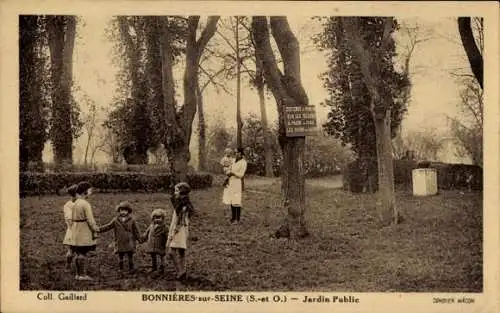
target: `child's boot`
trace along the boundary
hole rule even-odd
[[[157,258],[155,254],[151,254],[151,263],[152,261],[151,273],[154,273],[157,269]]]
[[[71,265],[73,260],[73,255],[69,250],[66,254],[66,269],[71,269]]]

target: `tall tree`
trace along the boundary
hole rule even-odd
[[[42,167],[42,154],[47,135],[46,133],[47,123],[43,109],[48,107],[47,100],[44,96],[44,81],[45,75],[44,62],[42,50],[44,46],[42,17],[33,15],[19,15],[19,104],[20,138],[19,149],[21,170],[27,170],[29,163],[37,164],[38,169]]]
[[[198,78],[200,58],[206,46],[215,33],[219,16],[208,16],[207,24],[201,33],[200,37],[197,39],[197,32],[200,16],[189,16],[187,20],[186,47],[186,59],[183,80],[184,104],[178,111],[175,106],[175,93],[173,81],[173,63],[171,50],[172,34],[168,31],[166,22],[163,25],[163,32],[161,40],[162,44],[162,80],[166,125],[166,140],[165,145],[175,176],[175,181],[181,181],[186,179],[187,171],[187,165],[190,159],[189,145],[191,137],[193,120],[196,113],[198,100],[197,93],[199,83]]]
[[[306,208],[305,201],[304,153],[305,137],[287,137],[285,132],[284,115],[286,106],[304,106],[309,104],[309,100],[301,82],[299,44],[289,25],[286,17],[274,16],[270,18],[270,25],[271,31],[283,61],[284,72],[279,69],[276,60],[271,44],[267,18],[263,16],[253,16],[252,21],[252,32],[255,42],[256,53],[262,61],[265,79],[276,100],[279,117],[279,143],[283,153],[283,168],[281,178],[282,206],[288,213],[282,225],[275,235],[293,238],[300,238],[308,235],[305,219]]]
[[[375,138],[375,125],[370,107],[372,99],[369,89],[364,81],[361,65],[348,41],[345,18],[332,17],[323,19],[323,31],[315,39],[317,45],[328,52],[328,71],[323,74],[322,78],[329,95],[322,104],[329,106],[328,120],[323,126],[326,132],[340,139],[345,144],[349,144],[356,154],[360,172],[363,177],[364,190],[374,192],[377,188],[377,174],[371,168],[377,168],[377,151]],[[401,74],[395,71],[392,58],[395,54],[395,45],[389,45],[382,61],[386,70],[384,78],[391,91],[390,98],[391,137],[395,136],[404,114],[409,96],[409,88],[408,73]],[[376,18],[366,18],[361,20],[364,31],[365,40],[376,45],[380,45],[383,28]]]
[[[387,53],[392,50],[395,44],[392,34],[397,26],[396,20],[390,17],[378,18],[352,17],[342,17],[347,41],[354,57],[360,66],[363,82],[369,91],[370,97],[369,109],[374,122],[378,168],[379,196],[377,204],[381,221],[398,223],[399,219],[399,212],[396,205],[394,187],[393,157],[392,152],[391,135],[392,113],[400,108],[394,105],[393,86],[387,79],[394,70],[394,65],[392,59],[395,53]],[[378,25],[381,31],[377,33],[378,40],[374,41],[368,39]]]
[[[118,19],[120,33],[125,46],[128,63],[128,74],[130,78],[130,97],[126,103],[131,107],[131,114],[129,117],[130,122],[128,128],[131,134],[131,142],[124,147],[124,157],[127,163],[132,164],[146,164],[148,160],[147,153],[153,138],[148,108],[146,100],[148,95],[144,66],[144,58],[143,54],[145,42],[144,19],[140,17],[133,17],[119,16]]]
[[[48,44],[49,44],[51,64],[51,75],[52,91],[51,95],[52,105],[52,121],[50,131],[50,136],[54,149],[54,160],[56,164],[61,164],[65,163],[72,164],[73,160],[72,150],[73,146],[72,105],[72,96],[71,92],[72,82],[73,51],[76,32],[76,16],[47,16],[47,22]]]
[[[261,59],[256,55],[256,60],[255,65],[256,69],[254,81],[255,86],[258,92],[260,108],[261,116],[261,120],[264,136],[264,145],[265,167],[265,173],[266,177],[274,177],[273,164],[273,154],[271,137],[267,115],[266,105],[265,98],[265,86],[263,70],[263,63]]]
[[[220,29],[217,33],[229,47],[231,51],[230,53],[215,53],[215,55],[223,59],[224,63],[229,63],[231,66],[227,66],[226,75],[228,79],[234,78],[239,79],[244,75],[248,77],[249,81],[251,87],[257,89],[258,94],[262,125],[263,131],[267,134],[264,138],[264,154],[266,162],[266,176],[270,177],[274,176],[273,171],[273,153],[270,132],[267,117],[265,97],[265,82],[262,67],[262,61],[258,59],[258,55],[255,52],[255,43],[253,39],[252,30],[250,26],[250,19],[243,16],[239,16],[237,25],[245,30],[243,38],[238,32],[238,46],[233,43],[231,39]],[[241,112],[237,108],[237,137],[242,138],[241,133],[243,125],[241,118]],[[231,23],[230,30],[235,33],[236,32],[234,23]],[[235,70],[240,64],[243,69]],[[240,141],[236,140],[238,145]]]
[[[163,21],[167,17],[155,16],[119,16],[113,20],[113,24],[108,30],[108,36],[114,43],[114,62],[120,69],[117,74],[118,94],[115,98],[116,105],[106,124],[107,126],[117,128],[112,130],[119,142],[127,163],[146,163],[148,159],[148,149],[157,150],[165,140],[166,132],[166,125],[163,87],[162,58],[163,53],[161,43],[163,31]],[[183,19],[172,19],[166,23],[165,27],[172,35],[171,45],[170,49],[173,66],[184,49],[182,44],[185,40],[185,22],[178,23]],[[175,103],[174,94],[172,98]]]
[[[467,56],[471,69],[481,88],[483,88],[483,57],[479,47],[478,46],[475,39],[471,22],[471,17],[458,17],[458,28],[463,46]],[[482,25],[482,18],[480,18],[481,27]]]
[[[236,76],[237,82],[237,136],[237,147],[241,149],[243,145],[242,140],[242,128],[241,105],[241,68],[240,47],[240,42],[239,37],[240,29],[239,31],[240,23],[240,17],[236,15],[235,20],[235,39],[236,61],[237,65],[236,68],[237,72]]]
[[[483,63],[482,56],[484,53],[484,29],[483,18],[479,17],[461,17],[458,20],[460,34],[472,72],[463,72],[459,69],[452,72],[451,75],[455,77],[459,85],[461,85],[460,95],[460,99],[457,105],[461,113],[459,117],[449,117],[451,134],[458,144],[458,156],[463,157],[470,157],[473,163],[482,167],[483,159],[483,114],[484,110],[483,101]]]

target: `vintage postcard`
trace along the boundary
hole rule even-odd
[[[1,312],[7,312],[289,312],[498,312],[500,308],[499,207],[499,5],[494,2],[168,1],[3,1],[1,5],[1,186]]]

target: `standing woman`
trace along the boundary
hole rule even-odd
[[[230,171],[228,174],[229,178],[229,182],[228,187],[224,189],[223,199],[223,203],[231,206],[231,223],[240,221],[242,205],[242,180],[245,174],[247,167],[247,162],[244,157],[244,149],[239,147],[236,151],[235,160],[231,167]]]
[[[72,225],[71,229],[73,238],[72,237],[71,249],[76,255],[76,275],[75,279],[80,280],[91,280],[92,278],[87,275],[86,267],[87,259],[87,252],[96,250],[96,243],[95,234],[99,232],[99,229],[94,219],[92,209],[90,204],[86,199],[92,194],[92,188],[89,182],[80,182],[78,185],[76,190],[77,198],[74,204],[72,212]]]

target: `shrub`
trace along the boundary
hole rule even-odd
[[[417,162],[412,160],[394,160],[393,164],[394,170],[394,180],[396,185],[402,185],[406,187],[412,187],[412,171],[418,167]]]
[[[437,173],[438,189],[454,189],[469,188],[473,190],[482,190],[483,186],[482,184],[483,178],[483,171],[481,167],[476,165],[458,164],[450,164],[434,162],[429,162],[429,168],[435,168]]]
[[[376,158],[359,158],[354,161],[347,164],[343,171],[343,186],[344,190],[348,190],[355,193],[368,192],[374,192],[378,190],[378,180],[377,163]]]
[[[412,188],[412,170],[419,168],[431,168],[436,169],[438,189],[454,189],[469,188],[472,190],[482,190],[483,171],[481,167],[473,165],[459,164],[450,164],[426,161],[417,163],[411,160],[394,160],[393,164],[394,168],[394,176],[395,184],[408,188]],[[370,189],[369,184],[376,184],[372,191],[378,189],[377,181],[378,179],[376,159],[363,161],[357,160],[348,164],[344,171],[344,189],[355,193],[363,192]]]
[[[79,172],[77,173],[86,172],[127,172],[150,173],[169,173],[170,169],[168,165],[158,164],[126,164],[114,163],[97,165],[93,164],[67,164],[57,165],[53,163],[44,163],[43,168],[31,166],[26,170],[29,172]]]
[[[149,173],[170,173],[170,168],[168,165],[150,164],[118,164],[110,164],[105,167],[103,171],[110,172],[128,172]]]
[[[165,191],[170,187],[172,176],[164,173],[154,174],[124,172],[120,173],[114,172],[101,173],[87,172],[75,173],[77,172],[66,172],[44,173],[20,172],[20,192],[21,196],[50,194],[59,194],[60,190],[73,184],[82,181],[89,181],[95,189],[105,192],[110,191],[133,191],[156,192]],[[210,174],[204,173],[193,173],[188,175],[187,181],[193,189],[201,189],[211,187],[213,178]]]

